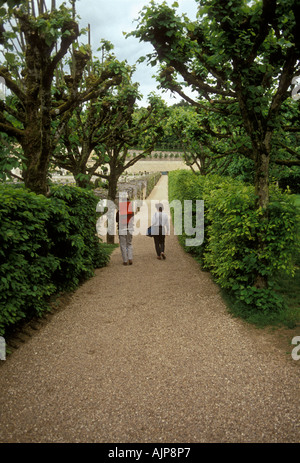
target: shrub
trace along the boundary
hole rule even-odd
[[[271,281],[275,273],[282,270],[291,276],[294,270],[293,255],[298,245],[297,238],[297,227],[295,217],[295,210],[288,196],[276,191],[272,192],[267,221],[263,219],[262,210],[255,208],[255,200],[254,189],[249,186],[235,184],[225,190],[214,190],[208,199],[209,241],[205,256],[205,261],[221,287],[235,292],[239,299],[252,308],[263,310],[274,310],[283,308],[283,301],[273,291]],[[262,290],[254,287],[255,279],[258,274],[266,276],[269,282],[269,288]],[[264,236],[264,246],[260,249],[259,242],[259,236]]]
[[[49,253],[51,244],[45,225],[50,217],[49,200],[42,196],[38,196],[21,188],[15,188],[2,185],[0,189],[1,204],[0,209],[0,295],[0,333],[4,333],[4,327],[17,322],[21,319],[34,313],[40,313],[45,310],[45,298],[55,292],[56,288],[51,279],[51,275],[59,267],[59,260],[53,255]]]
[[[23,319],[42,314],[48,307],[49,296],[63,289],[73,289],[83,280],[91,276],[94,268],[104,266],[109,259],[108,253],[102,246],[95,234],[96,216],[96,204],[97,200],[92,193],[76,187],[53,187],[53,195],[49,198],[35,194],[22,187],[9,186],[5,185],[0,185],[0,335],[3,335],[7,327]]]
[[[284,308],[283,300],[274,290],[272,283],[272,277],[280,270],[292,275],[294,270],[293,259],[295,249],[299,248],[297,225],[297,215],[291,198],[277,189],[271,190],[271,200],[268,212],[269,217],[267,221],[262,219],[262,211],[255,206],[255,196],[253,187],[232,179],[215,176],[200,177],[188,171],[178,171],[169,173],[170,185],[170,200],[177,199],[181,200],[188,199],[204,199],[205,215],[205,238],[202,246],[185,249],[191,252],[201,261],[202,265],[210,271],[221,288],[231,292],[251,310],[274,311]],[[258,274],[268,277],[270,284],[268,289],[257,289],[254,284]],[[264,246],[260,249],[259,242],[259,236],[264,236]]]
[[[54,244],[52,252],[59,257],[60,267],[54,272],[54,278],[57,288],[67,290],[74,289],[81,281],[92,276],[94,269],[106,265],[108,258],[97,236],[95,227],[97,219],[96,207],[98,200],[91,191],[71,186],[53,186],[51,192],[51,202],[56,206],[52,215],[49,225],[49,233]],[[62,201],[67,207],[67,216],[62,217],[63,211],[59,208]]]

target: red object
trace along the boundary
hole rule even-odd
[[[119,203],[119,216],[120,224],[124,225],[129,223],[130,219],[132,218],[134,214],[132,210],[132,203],[129,201],[123,201]]]

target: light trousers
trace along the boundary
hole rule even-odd
[[[127,230],[126,234],[119,235],[119,240],[121,251],[123,262],[128,262],[128,260],[132,260],[133,256],[132,239],[132,235],[129,230],[128,232]]]

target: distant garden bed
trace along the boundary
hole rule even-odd
[[[158,160],[162,160],[177,161],[183,159],[183,155],[182,151],[176,151],[166,150],[168,151],[161,150],[157,150],[159,151],[154,151],[149,155],[142,159],[140,160],[143,161]],[[140,154],[143,151],[137,150],[131,150],[130,152],[129,150],[130,157],[133,158]]]

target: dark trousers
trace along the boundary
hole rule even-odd
[[[159,229],[159,233],[158,235],[154,235],[155,248],[156,250],[157,256],[160,256],[163,251],[164,253],[165,247],[165,236],[163,233],[162,227],[160,225]]]

